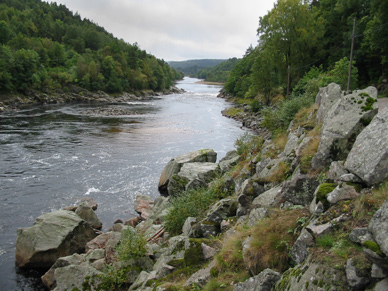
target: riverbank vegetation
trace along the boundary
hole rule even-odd
[[[129,44],[116,38],[102,27],[87,19],[82,19],[78,13],[74,13],[62,4],[48,3],[39,0],[35,1],[21,0],[5,0],[0,3],[0,92],[8,94],[13,92],[18,93],[27,93],[32,90],[41,91],[48,93],[60,90],[67,91],[69,87],[74,85],[92,91],[101,90],[110,93],[116,93],[146,90],[161,91],[170,88],[174,80],[181,79],[183,74],[172,68],[164,61],[156,58],[140,48],[137,43]]]
[[[236,97],[249,104],[253,100],[259,100],[264,105],[269,107],[262,112],[266,119],[265,123],[270,129],[283,128],[287,126],[301,107],[310,106],[313,102],[318,89],[332,82],[340,84],[343,90],[347,89],[350,53],[352,38],[353,20],[356,20],[354,40],[354,54],[350,86],[350,90],[371,85],[377,86],[381,94],[385,94],[388,90],[386,83],[388,72],[388,50],[384,44],[388,39],[388,33],[386,29],[388,16],[387,1],[378,1],[374,0],[362,1],[327,0],[313,1],[289,0],[279,0],[275,4],[273,9],[260,19],[259,26],[257,30],[259,41],[257,46],[248,48],[244,57],[237,64],[230,74],[224,89],[224,95]]]

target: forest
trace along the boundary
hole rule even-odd
[[[169,64],[172,67],[178,70],[183,73],[187,76],[194,77],[198,77],[199,79],[199,74],[202,70],[206,70],[214,67],[225,61],[226,60],[220,59],[194,59],[196,60],[176,61],[170,61]]]
[[[66,92],[71,84],[92,91],[100,90],[111,93],[138,91],[149,89],[159,91],[170,88],[174,80],[181,79],[183,74],[172,68],[163,60],[158,59],[140,48],[137,43],[129,44],[122,39],[118,39],[98,25],[87,19],[82,19],[80,15],[69,10],[66,6],[55,3],[47,3],[40,0],[2,0],[0,4],[0,90],[1,94],[20,93],[25,94],[32,90],[47,92],[62,90]]]
[[[250,99],[259,99],[263,105],[270,105],[276,103],[281,95],[286,100],[301,98],[302,103],[312,96],[305,96],[309,92],[313,92],[331,82],[339,83],[347,91],[348,76],[352,39],[354,39],[354,48],[350,90],[371,85],[377,86],[382,94],[387,91],[386,82],[388,75],[388,0],[278,0],[267,14],[259,19],[259,25],[257,29],[258,41],[257,46],[248,48],[244,56],[233,69],[225,85],[225,94]],[[353,22],[356,22],[354,36],[353,34]]]

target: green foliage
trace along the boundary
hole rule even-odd
[[[315,98],[318,89],[332,82],[340,84],[343,89],[347,88],[349,65],[348,57],[350,48],[353,19],[357,19],[355,46],[350,89],[354,91],[358,87],[381,83],[388,73],[388,50],[385,44],[388,39],[388,31],[384,28],[388,14],[388,6],[387,1],[370,0],[365,1],[329,0],[314,1],[290,0],[277,0],[273,9],[261,18],[258,29],[259,42],[256,48],[250,47],[244,57],[233,70],[225,86],[226,93],[239,97],[251,98],[256,97],[260,98],[265,105],[273,105],[278,98],[277,92],[282,91],[285,98],[289,79],[293,98],[299,96]],[[283,120],[275,120],[273,125],[278,126]]]
[[[237,152],[241,157],[243,160],[249,157],[253,156],[257,154],[261,151],[262,143],[263,145],[264,140],[258,136],[252,135],[248,133],[246,133],[236,140],[235,145]]]
[[[206,189],[200,188],[202,189],[191,190],[183,192],[178,195],[171,198],[171,207],[165,219],[165,226],[167,231],[173,234],[181,233],[184,223],[188,217],[197,217],[203,213],[204,211],[208,209],[209,205],[215,201],[212,191]]]
[[[112,36],[101,27],[86,19],[82,20],[78,13],[74,14],[63,5],[39,1],[26,1],[8,0],[2,2],[0,12],[0,91],[8,92],[13,91],[25,92],[31,89],[48,91],[59,89],[65,90],[69,85],[76,85],[92,91],[104,90],[112,93],[147,89],[158,90],[168,89],[172,85],[174,80],[181,79],[183,74],[172,68],[165,62],[156,58],[142,50],[135,44],[131,45]]]
[[[225,83],[229,77],[231,72],[238,62],[239,60],[236,58],[231,58],[231,59],[224,61],[213,67],[208,68],[200,70],[196,76],[201,79],[205,79],[205,81],[214,82],[218,82]]]
[[[186,75],[194,77],[198,77],[198,76],[202,70],[207,70],[208,68],[212,68],[216,66],[225,61],[224,59],[201,59],[197,60],[177,61],[172,61],[168,63],[171,67],[176,69],[182,72]]]
[[[303,96],[294,97],[279,103],[275,108],[267,107],[261,111],[264,118],[262,125],[267,128],[273,131],[279,131],[286,129],[291,121],[295,118],[296,113],[302,108],[311,106],[315,101],[308,95],[301,95]]]
[[[257,99],[253,99],[255,100],[252,100],[251,104],[252,110],[254,113],[259,112],[262,108],[263,110],[263,104]]]
[[[147,242],[145,238],[141,235],[137,233],[135,229],[129,228],[122,231],[122,235],[120,243],[116,248],[118,257],[121,260],[125,260],[136,259],[145,255],[147,251],[145,247]]]
[[[121,290],[121,287],[125,284],[127,280],[126,275],[127,270],[124,268],[117,268],[116,266],[112,265],[106,264],[101,275],[99,275],[99,280],[100,278],[101,282],[99,285],[97,290]]]
[[[336,62],[334,68],[329,73],[330,78],[331,76],[331,81],[341,85],[342,89],[346,90],[348,82],[349,65],[349,61],[347,57],[345,57]],[[352,70],[350,86],[349,90],[353,90],[356,88],[357,84],[358,75],[358,71],[357,67],[354,66],[356,62],[353,62],[352,66]]]

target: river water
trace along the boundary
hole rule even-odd
[[[159,195],[157,188],[158,181],[163,168],[171,158],[190,151],[206,148],[214,149],[218,154],[218,159],[222,158],[228,151],[234,148],[234,141],[243,134],[240,124],[221,115],[221,111],[230,105],[224,100],[216,97],[221,87],[196,83],[197,79],[187,78],[177,83],[177,87],[185,89],[186,93],[163,96],[144,101],[105,105],[108,109],[124,111],[126,115],[108,116],[99,113],[95,109],[102,105],[71,105],[35,107],[0,115],[0,284],[0,290],[40,290],[41,286],[34,273],[20,274],[14,266],[16,232],[17,228],[32,226],[38,215],[74,205],[85,197],[93,198],[99,205],[97,214],[103,223],[103,229],[107,230],[117,218],[126,220],[134,216],[133,202],[137,194],[145,194],[155,198]]]

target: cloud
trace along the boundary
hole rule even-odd
[[[249,46],[251,44],[255,45],[257,41],[256,34],[260,16],[264,16],[273,6],[274,0],[267,1],[251,0],[137,0],[56,0],[57,3],[65,4],[69,9],[98,24],[117,37],[123,39],[129,43],[136,43],[143,49],[159,58],[167,60],[182,60],[204,58],[222,58],[241,57]]]

